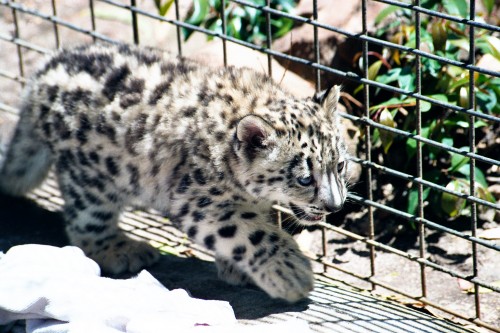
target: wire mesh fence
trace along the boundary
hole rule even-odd
[[[500,332],[500,318],[491,312],[499,312],[500,289],[496,267],[482,261],[481,254],[488,250],[491,257],[500,257],[500,244],[494,238],[482,237],[477,229],[484,224],[483,213],[489,212],[492,220],[499,215],[500,205],[484,185],[484,175],[476,169],[489,170],[488,185],[499,181],[500,153],[497,145],[492,149],[484,149],[482,134],[486,133],[496,139],[500,125],[496,100],[487,104],[483,99],[487,84],[500,89],[500,68],[478,61],[479,49],[485,47],[485,36],[499,37],[500,27],[487,1],[457,1],[467,7],[452,13],[439,1],[396,1],[390,0],[356,1],[358,26],[356,30],[330,24],[323,13],[334,16],[340,3],[335,1],[319,10],[321,1],[311,0],[308,15],[300,15],[272,5],[270,1],[219,0],[218,7],[227,11],[219,16],[218,28],[208,27],[185,20],[188,13],[192,13],[191,1],[102,0],[76,1],[24,1],[0,0],[0,41],[3,57],[0,69],[0,113],[16,115],[20,92],[34,63],[51,50],[76,43],[98,41],[114,43],[123,42],[152,45],[186,55],[185,31],[195,31],[221,42],[222,63],[228,66],[231,49],[227,46],[235,44],[266,54],[266,72],[272,76],[277,62],[291,70],[296,65],[306,69],[316,91],[326,88],[328,84],[342,82],[345,87],[344,102],[350,106],[343,116],[358,126],[361,137],[359,155],[351,157],[352,163],[362,166],[362,174],[355,192],[348,195],[354,210],[364,210],[363,220],[366,227],[360,231],[327,221],[321,223],[323,242],[310,257],[322,265],[327,275],[352,277],[352,283],[393,293],[496,332]],[[307,58],[300,52],[288,52],[274,48],[273,23],[280,19],[289,20],[293,25],[310,28],[312,50]],[[253,10],[263,18],[265,27],[260,40],[244,40],[229,33],[232,28],[228,11],[237,7]],[[466,247],[467,259],[455,265],[436,260],[430,248],[435,244],[429,237],[438,233],[456,238]],[[410,282],[412,288],[407,288],[380,274],[381,254],[390,254],[412,264],[419,278]],[[462,99],[456,100],[429,93],[428,69],[460,71],[460,80],[453,88]],[[325,60],[322,51],[328,47],[322,37],[325,31],[354,45],[351,62],[357,64],[350,69]],[[387,66],[387,53],[409,58],[413,82],[407,85],[394,85],[386,76],[380,76],[380,66]],[[342,238],[365,245],[364,260],[352,266],[342,264],[331,255],[336,245],[329,237],[331,232]],[[386,31],[404,25],[411,42],[387,38],[375,33],[371,27],[374,15],[371,11],[375,5],[395,21]],[[443,183],[443,178],[428,176],[428,170],[444,152],[458,161],[464,177]],[[454,117],[459,117],[465,144],[429,134],[429,117],[444,122]],[[380,231],[389,219],[400,226],[410,229],[416,238],[416,247],[411,250],[380,236]],[[437,282],[448,284],[468,285],[466,298],[460,298],[471,304],[465,310],[456,308],[445,298],[433,296]],[[462,57],[452,58],[438,46],[434,35],[434,48],[429,47],[429,34],[439,33],[440,28],[455,30],[455,36],[446,43],[457,43],[457,34],[461,36]],[[397,139],[404,143],[401,149],[412,149],[411,166],[388,162],[396,150],[389,150]],[[392,114],[387,122],[380,119],[385,110],[405,113],[409,107],[413,113],[413,119],[402,127],[396,126]],[[409,204],[401,206],[400,201],[387,199],[380,188],[391,183],[405,188],[394,195],[403,194]],[[445,205],[443,197],[448,200],[447,212],[458,222],[435,212],[433,205]],[[499,59],[500,45],[494,43],[499,39],[491,39],[490,52]],[[155,44],[168,33],[175,45]],[[380,102],[380,94],[389,95],[397,101],[391,104]],[[168,14],[161,12],[161,4],[171,3]],[[443,277],[436,281],[430,272],[439,272]],[[433,30],[422,22],[431,22],[437,27]],[[406,21],[395,14],[399,11],[405,13]],[[430,200],[429,191],[442,201]],[[399,279],[405,281],[405,272],[398,272]],[[447,170],[439,169],[437,173],[450,172],[451,165]],[[478,11],[490,14],[478,16]]]

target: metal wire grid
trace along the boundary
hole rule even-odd
[[[50,50],[21,38],[17,12],[35,16],[53,23],[55,46],[60,47],[59,27],[64,27],[91,36],[93,40],[100,40],[112,43],[118,42],[96,31],[94,1],[98,1],[130,11],[132,23],[133,43],[139,44],[138,14],[147,17],[175,25],[177,29],[177,52],[182,55],[181,28],[191,29],[222,39],[224,65],[227,65],[227,42],[235,43],[268,54],[268,74],[272,75],[272,58],[277,57],[310,66],[315,70],[316,91],[321,89],[320,73],[330,73],[354,82],[363,84],[364,114],[360,117],[348,114],[342,115],[365,128],[365,159],[353,158],[354,162],[362,165],[366,170],[367,197],[349,195],[352,200],[368,207],[370,229],[368,236],[362,236],[322,222],[323,231],[329,229],[348,237],[365,243],[370,250],[370,275],[360,275],[325,260],[327,250],[326,237],[323,237],[322,253],[313,258],[324,265],[325,269],[332,268],[370,283],[373,289],[378,286],[418,301],[496,332],[500,332],[500,328],[481,320],[479,287],[484,287],[500,294],[500,288],[486,282],[479,277],[477,265],[477,246],[483,246],[500,252],[500,245],[477,237],[477,206],[481,205],[498,210],[500,206],[478,198],[475,188],[474,168],[477,161],[500,167],[500,161],[477,154],[474,131],[470,131],[468,152],[421,136],[421,102],[424,101],[468,116],[470,129],[476,118],[499,124],[500,119],[476,110],[474,72],[500,78],[500,73],[475,65],[475,29],[485,29],[491,32],[500,32],[500,27],[475,20],[475,0],[470,1],[470,18],[461,18],[420,7],[420,0],[415,0],[411,3],[389,0],[376,1],[412,10],[414,16],[416,35],[416,47],[412,48],[381,40],[368,34],[367,19],[368,0],[362,0],[362,33],[358,34],[319,22],[317,0],[313,1],[313,18],[305,18],[270,8],[270,0],[266,0],[266,7],[245,0],[222,0],[222,9],[226,2],[232,2],[260,10],[266,16],[267,28],[266,45],[271,45],[270,21],[272,15],[286,17],[299,23],[314,26],[314,61],[279,52],[267,46],[262,46],[239,40],[226,34],[226,20],[222,14],[222,34],[180,21],[179,0],[174,1],[176,19],[169,19],[138,7],[135,0],[125,3],[113,0],[89,0],[91,29],[86,29],[64,20],[57,16],[56,0],[51,1],[52,15],[45,14],[10,0],[0,0],[0,5],[11,10],[15,30],[12,35],[0,32],[0,40],[16,44],[19,67],[17,74],[0,70],[0,77],[15,81],[21,84],[25,84],[25,74],[23,62],[23,53],[26,49],[47,54]],[[421,50],[421,31],[420,20],[421,14],[461,23],[469,27],[470,58],[465,62],[452,60]],[[469,71],[469,103],[467,109],[422,95],[422,58],[433,59],[444,65],[452,65]],[[369,49],[372,44],[414,54],[416,61],[417,82],[415,91],[407,91],[368,79]],[[424,144],[470,158],[470,186],[468,194],[452,191],[441,185],[424,180],[422,173],[422,148]],[[395,93],[415,98],[417,114],[416,134],[385,126],[370,119],[369,109],[370,105],[369,87],[379,88]],[[426,266],[474,283],[475,316],[471,318],[427,299]],[[380,165],[372,160],[370,133],[374,128],[416,141],[417,148],[417,171],[415,176]],[[425,228],[431,228],[470,241],[472,258],[472,275],[466,275],[430,261],[426,259]],[[466,200],[471,206],[470,235],[448,228],[424,218],[423,187],[447,193]],[[362,42],[363,75],[335,69],[320,63],[320,46],[318,36],[318,29],[325,29]],[[374,210],[381,210],[417,224],[419,233],[419,255],[415,256],[374,240]],[[376,278],[375,250],[384,250],[420,264],[420,295],[411,295]],[[414,182],[418,191],[418,212],[414,215],[377,202],[373,196],[372,170]],[[0,101],[0,110],[15,113],[14,107]],[[287,209],[276,208],[286,213]]]

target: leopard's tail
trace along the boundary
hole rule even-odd
[[[40,185],[46,177],[52,163],[52,154],[49,147],[35,132],[30,113],[29,106],[25,104],[22,109],[21,116],[13,136],[8,147],[5,152],[4,156],[0,156],[0,192],[15,196],[20,196],[26,193]]]

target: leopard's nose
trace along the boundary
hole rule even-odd
[[[325,204],[324,207],[325,211],[328,211],[330,213],[334,213],[342,209],[343,207],[343,203],[342,203],[338,205],[334,204]]]

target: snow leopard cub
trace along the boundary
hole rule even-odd
[[[158,254],[149,244],[128,238],[117,228],[117,220],[125,205],[143,205],[162,211],[193,240],[214,251],[220,278],[235,284],[253,282],[273,297],[293,301],[306,297],[314,285],[310,262],[300,251],[294,239],[275,225],[271,207],[276,201],[291,209],[297,222],[308,225],[341,208],[346,197],[346,149],[340,134],[336,111],[340,90],[335,87],[313,98],[301,100],[292,97],[269,78],[248,69],[225,68],[214,69],[152,49],[124,45],[108,46],[94,44],[58,51],[35,73],[24,94],[20,119],[0,174],[0,189],[18,196],[38,186],[44,179],[53,163],[65,203],[63,213],[70,242],[82,248],[88,256],[96,260],[104,271],[113,274],[138,270],[157,261]]]

